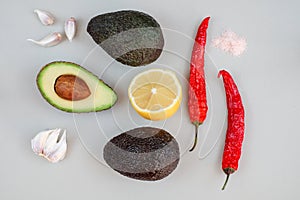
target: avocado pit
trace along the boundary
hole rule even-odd
[[[77,101],[82,100],[90,96],[91,92],[86,82],[79,77],[71,74],[66,74],[59,76],[56,80],[54,85],[54,89],[57,95],[62,98],[66,100],[73,101]]]

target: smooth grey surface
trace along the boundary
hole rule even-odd
[[[2,0],[0,18],[1,31],[0,36],[1,51],[0,118],[1,123],[0,138],[0,155],[1,159],[0,176],[0,199],[14,200],[21,199],[122,199],[219,199],[227,200],[231,199],[300,199],[299,144],[300,82],[298,77],[300,72],[300,24],[299,0],[277,1],[236,1],[232,0],[222,1],[187,0],[178,2],[157,0],[145,1],[129,0],[91,1],[56,1],[44,0],[10,1]],[[35,84],[35,78],[42,65],[54,60],[68,60],[81,64],[94,45],[85,32],[85,27],[89,19],[94,15],[120,9],[131,9],[142,10],[154,16],[160,23],[162,27],[174,30],[193,38],[197,27],[203,17],[208,15],[212,16],[209,30],[207,51],[217,67],[229,69],[239,86],[246,109],[246,134],[239,171],[232,175],[225,191],[220,190],[225,178],[221,168],[221,161],[224,132],[210,156],[199,161],[197,152],[185,154],[175,172],[165,179],[154,183],[135,181],[120,176],[108,168],[103,166],[88,153],[81,143],[76,132],[73,115],[54,109],[43,100]],[[57,164],[51,164],[31,152],[30,140],[40,130],[56,127],[67,128],[69,149],[65,160]],[[212,38],[228,28],[247,38],[248,45],[247,52],[238,58],[233,57],[209,46]],[[63,21],[72,15],[78,19],[78,34],[72,43],[65,41],[58,46],[50,48],[42,48],[25,41],[29,38],[38,39],[53,31],[63,31]],[[33,12],[35,8],[44,9],[53,13],[57,18],[55,25],[48,27],[42,26]],[[192,44],[182,51],[185,55],[190,55]]]

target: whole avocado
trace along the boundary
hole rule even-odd
[[[124,10],[120,11],[103,14],[94,17],[88,22],[87,31],[96,43],[100,46],[113,58],[119,62],[133,67],[147,65],[157,60],[161,53],[164,45],[164,40],[162,31],[159,24],[154,18],[147,14],[142,12],[131,10]]]
[[[125,132],[111,139],[104,147],[103,154],[104,159],[109,166],[114,170],[127,177],[139,180],[148,181],[156,181],[164,178],[171,174],[176,168],[179,162],[180,156],[179,146],[175,138],[168,132],[162,129],[151,127],[140,127]]]

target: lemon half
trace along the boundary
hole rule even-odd
[[[128,93],[129,99],[133,107],[138,114],[147,119],[152,120],[162,120],[172,116],[178,109],[180,105],[182,97],[182,89],[180,83],[175,74],[175,73],[169,70],[157,69],[151,69],[140,73],[132,79],[128,89]]]

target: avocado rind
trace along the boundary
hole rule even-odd
[[[148,181],[156,181],[165,178],[175,170],[180,160],[180,153],[179,146],[175,138],[165,130],[152,127],[140,127],[125,132],[113,138],[108,142],[106,144],[103,150],[103,157],[107,164],[114,170],[123,175],[134,179]]]
[[[125,65],[133,66],[133,67],[146,65],[151,63],[158,59],[162,52],[164,44],[163,34],[159,24],[152,16],[142,12],[131,10],[123,10],[121,11],[113,12],[100,15],[94,17],[88,22],[87,31],[95,42],[107,52],[111,57]]]
[[[36,80],[37,86],[43,98],[51,105],[58,109],[66,112],[79,113],[92,112],[96,112],[108,109],[112,107],[116,103],[117,99],[117,94],[113,90],[113,89],[92,73],[79,65],[75,63],[63,61],[56,61],[49,63],[42,68],[38,74]],[[79,73],[81,72],[85,74],[85,76],[93,80],[92,82],[94,82],[101,86],[102,89],[107,90],[107,93],[111,94],[109,103],[102,104],[96,105],[98,104],[88,107],[75,108],[71,105],[75,103],[70,100],[70,106],[66,107],[67,106],[63,106],[58,102],[61,102],[67,103],[67,100],[58,97],[58,95],[54,92],[48,92],[51,90],[46,91],[45,88],[53,88],[53,84],[55,83],[55,79],[61,74],[57,72],[59,75],[55,76],[51,82],[45,82],[47,74],[51,68],[55,67],[59,70],[64,70],[66,67],[74,69],[74,72]],[[91,98],[95,97],[93,89],[90,99]],[[85,99],[80,101],[76,102],[76,104],[81,102],[84,103]],[[55,98],[52,98],[54,94]],[[70,71],[67,72],[70,73]]]

